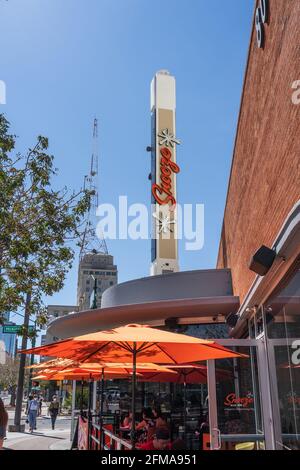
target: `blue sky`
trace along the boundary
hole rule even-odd
[[[205,207],[205,242],[203,250],[186,252],[180,243],[180,270],[211,268],[215,267],[247,54],[254,6],[254,0],[66,0],[0,0],[0,79],[7,83],[7,104],[0,107],[12,124],[13,131],[19,136],[17,149],[22,150],[31,145],[38,134],[50,137],[50,149],[59,170],[55,185],[79,189],[88,170],[92,148],[92,124],[95,114],[99,120],[100,188],[100,201],[116,204],[119,195],[128,195],[129,201],[150,204],[150,183],[147,178],[150,170],[150,154],[145,152],[145,147],[150,144],[150,125],[149,94],[150,82],[157,69],[168,69],[177,79],[177,136],[183,141],[176,154],[181,171],[178,177],[178,202],[183,203],[203,203]],[[150,263],[150,241],[108,241],[108,247],[118,265],[120,282],[148,275]],[[49,299],[49,303],[73,304],[76,300],[77,259],[69,275],[64,290]]]

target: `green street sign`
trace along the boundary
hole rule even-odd
[[[22,329],[22,326],[20,325],[3,325],[3,333],[12,334],[17,334],[21,333]],[[31,333],[35,331],[35,330],[34,326],[29,326],[28,329],[29,332]]]

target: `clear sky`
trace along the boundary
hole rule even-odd
[[[100,186],[99,190],[101,202],[117,203],[119,195],[128,195],[129,202],[150,203],[150,183],[147,178],[150,168],[150,154],[144,150],[150,143],[150,117],[149,100],[150,82],[157,69],[168,69],[177,79],[177,136],[183,141],[176,154],[181,171],[178,177],[178,202],[183,203],[203,203],[205,207],[205,242],[203,250],[186,252],[180,243],[180,270],[215,268],[233,147],[254,8],[254,0],[0,0],[0,79],[7,83],[7,104],[0,107],[12,123],[13,131],[19,136],[18,149],[22,150],[31,145],[38,134],[48,136],[59,172],[54,185],[79,189],[88,170],[92,148],[92,126],[94,115],[99,119]],[[150,241],[108,241],[109,252],[114,255],[119,271],[119,282],[148,275],[150,263]],[[48,299],[49,303],[74,304],[76,300],[77,259],[62,291]]]

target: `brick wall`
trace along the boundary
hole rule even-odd
[[[232,272],[234,295],[240,295],[241,302],[256,276],[248,268],[251,255],[263,244],[271,246],[286,217],[300,196],[300,106],[292,103],[292,83],[300,78],[300,0],[269,0],[269,20],[265,27],[265,42],[263,50],[257,47],[255,26],[253,29],[246,72],[232,165],[217,264],[219,268],[230,267]]]

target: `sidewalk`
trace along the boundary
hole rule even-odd
[[[26,425],[26,429],[24,433],[7,432],[7,438],[4,442],[4,448],[15,450],[68,450],[71,446],[70,436],[71,418],[67,416],[58,416],[56,421],[55,430],[52,429],[50,416],[47,416],[47,406],[44,406],[42,410],[42,415],[37,418],[37,430],[32,433],[32,434],[28,432],[28,425]],[[9,418],[9,424],[13,423],[14,417],[14,410],[8,410]],[[22,423],[25,423],[26,415],[22,412]]]

